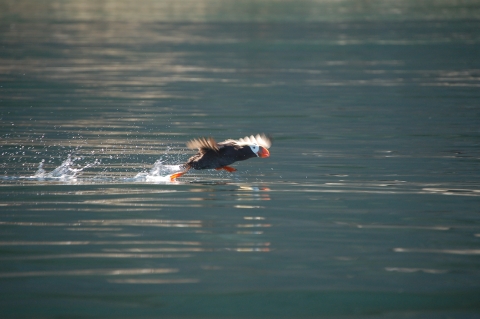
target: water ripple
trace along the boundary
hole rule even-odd
[[[65,271],[60,270],[50,271],[42,271],[20,272],[6,272],[0,273],[0,278],[7,278],[30,277],[36,277],[45,276],[49,277],[56,276],[112,276],[135,275],[167,274],[172,273],[177,273],[179,269],[165,268],[153,268],[151,269],[96,269],[74,270],[69,270]]]
[[[411,273],[424,272],[422,273],[433,274],[444,274],[448,272],[448,270],[440,269],[435,269],[415,268],[411,268],[393,267],[386,267],[385,270],[389,272]]]
[[[480,255],[480,249],[432,249],[412,248],[394,248],[393,250],[394,252],[405,253],[426,253],[443,254],[464,255]]]

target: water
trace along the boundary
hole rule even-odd
[[[256,317],[387,318],[477,318],[480,314],[480,199],[480,1],[374,1],[190,1],[23,1],[0,2],[0,310],[1,318],[98,317],[107,318],[251,318]],[[275,138],[269,159],[253,159],[234,165],[238,172],[192,171],[172,183],[168,178],[191,154],[184,142],[202,136],[212,136],[219,140],[266,132]]]

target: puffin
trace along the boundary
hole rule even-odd
[[[238,139],[239,140],[229,139],[218,143],[211,137],[207,138],[203,137],[191,140],[185,144],[189,149],[198,150],[197,154],[189,158],[187,162],[181,166],[185,169],[184,170],[170,175],[170,180],[174,181],[179,177],[187,173],[190,169],[201,170],[206,169],[225,170],[229,172],[237,171],[234,167],[228,166],[236,162],[258,157],[265,158],[270,157],[269,149],[273,140],[264,134],[257,134]]]

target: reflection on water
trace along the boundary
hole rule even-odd
[[[186,242],[164,241],[79,241],[49,242],[37,241],[33,242],[17,241],[10,241],[8,242],[1,242],[1,245],[8,246],[19,246],[46,245],[50,246],[51,245],[87,245],[165,245],[163,244],[172,245],[200,245],[200,242]]]
[[[101,276],[110,276],[133,275],[142,275],[159,274],[174,273],[179,271],[176,269],[90,269],[88,270],[62,271],[58,271],[50,272],[47,271],[43,272],[32,272],[14,273],[4,274],[0,273],[0,277],[11,277],[52,276],[90,276],[94,275]]]
[[[188,284],[199,283],[198,279],[113,279],[109,279],[108,282],[118,284]]]
[[[363,317],[372,315],[397,317],[478,316],[480,294],[478,205],[480,193],[479,85],[480,1],[461,1],[229,1],[210,0],[188,1],[57,1],[5,0],[0,5],[0,302],[2,318],[94,316],[145,318]],[[192,153],[184,143],[194,137],[235,138],[263,132],[273,134],[272,157],[235,163],[238,172],[196,171],[173,183],[168,179]]]
[[[428,253],[432,253],[449,254],[470,255],[478,255],[480,254],[480,250],[478,249],[462,249],[458,250],[450,249],[442,249],[438,250],[432,249],[413,249],[399,248],[395,248],[394,251],[397,252],[409,252]]]
[[[472,0],[453,4],[448,1],[427,0],[420,3],[416,1],[404,0],[392,2],[388,1],[283,1],[279,3],[275,1],[248,1],[240,2],[232,0],[217,0],[177,1],[173,0],[155,1],[150,0],[142,1],[141,5],[124,0],[109,0],[101,2],[89,1],[51,1],[46,3],[27,0],[8,0],[3,2],[4,12],[4,17],[11,19],[27,18],[78,21],[118,21],[145,22],[159,21],[166,22],[182,22],[186,21],[197,22],[221,21],[236,22],[276,22],[303,21],[307,22],[318,21],[342,21],[367,19],[384,20],[423,19],[427,18],[431,20],[442,19],[473,19],[479,17],[478,1]]]
[[[18,257],[6,257],[1,260],[38,260],[49,259],[47,260],[56,259],[74,258],[76,259],[93,258],[97,259],[106,258],[122,258],[133,259],[156,258],[187,258],[193,256],[186,254],[138,254],[116,253],[87,253],[83,254],[67,254],[45,255],[34,256]]]
[[[421,272],[429,274],[443,274],[447,272],[447,270],[437,269],[432,269],[412,268],[400,268],[392,267],[388,267],[384,270],[391,272],[411,273]]]
[[[0,227],[15,227],[18,234],[26,233],[19,228],[39,229],[28,232],[37,240],[11,240],[0,241],[3,253],[0,259],[4,264],[17,265],[47,261],[52,264],[73,261],[70,267],[74,268],[81,260],[92,260],[87,269],[56,270],[31,270],[17,271],[0,271],[0,278],[23,278],[96,276],[100,278],[105,278],[104,282],[110,284],[147,284],[151,285],[198,284],[203,280],[179,268],[183,268],[181,260],[198,260],[200,254],[251,253],[266,253],[271,251],[270,243],[250,237],[262,235],[261,233],[247,232],[240,234],[234,230],[238,228],[262,228],[272,226],[268,224],[225,223],[225,221],[154,219],[137,218],[131,219],[120,218],[112,219],[84,219],[66,222],[32,221],[28,217],[36,219],[33,215],[27,215],[25,221],[0,221]],[[196,241],[174,240],[158,240],[159,236],[152,232],[155,228],[193,229],[204,228],[201,234],[210,234],[217,228],[230,230],[225,233],[242,237],[220,240],[216,239]],[[108,265],[110,259],[124,260],[129,264],[136,264],[142,260],[162,261],[171,264],[176,264],[177,268],[149,268],[141,269],[123,268],[109,269],[101,268],[102,265]],[[88,191],[71,194],[76,197],[107,195],[121,195],[120,189],[110,188],[103,192]],[[242,219],[248,221],[265,221],[265,217],[257,216],[253,217],[247,216]],[[107,236],[113,238],[135,237],[133,239],[91,240],[96,237],[103,237]],[[214,263],[213,265],[202,265],[207,270],[224,269]],[[81,203],[73,201],[69,205],[99,205],[95,202]],[[189,232],[182,232],[186,235],[173,234],[174,238],[190,237]],[[44,241],[51,234],[58,234],[53,237],[63,240]],[[122,276],[127,278],[117,279],[108,279],[112,276]],[[159,190],[155,194],[172,194]],[[175,274],[173,278],[164,278],[170,274]],[[156,240],[144,240],[145,236]],[[215,222],[222,226],[214,226]],[[6,214],[5,219],[11,219]],[[132,190],[133,194],[139,190]],[[68,192],[62,196],[68,196]],[[154,198],[150,198],[154,204]],[[103,210],[97,209],[97,213]]]

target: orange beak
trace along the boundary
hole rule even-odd
[[[266,158],[270,156],[270,154],[268,150],[268,149],[265,148],[261,146],[260,145],[259,149],[258,153],[257,153],[260,158]]]

